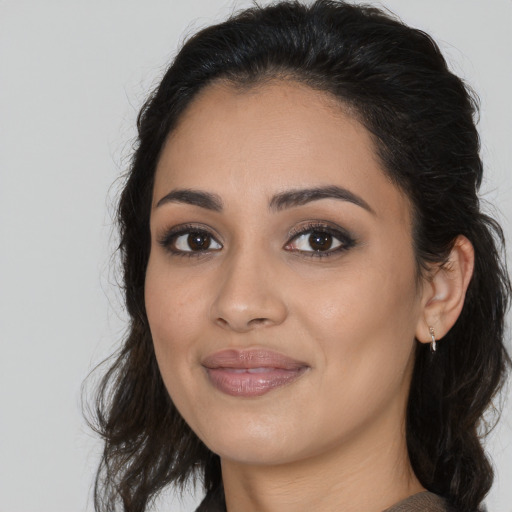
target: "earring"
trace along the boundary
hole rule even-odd
[[[429,327],[429,331],[431,338],[430,348],[432,353],[434,353],[436,350],[436,343],[435,332],[433,327]]]

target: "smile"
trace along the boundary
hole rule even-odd
[[[264,350],[225,350],[207,357],[202,363],[213,386],[220,391],[231,396],[244,397],[255,397],[260,396],[274,389],[290,384],[299,378],[308,369],[309,365],[272,351]]]

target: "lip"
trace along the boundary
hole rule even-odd
[[[262,349],[240,350],[230,349],[214,353],[206,357],[202,362],[211,383],[218,390],[229,395],[239,397],[255,397],[263,395],[274,389],[290,384],[302,376],[309,367],[306,363],[294,359],[277,352]]]

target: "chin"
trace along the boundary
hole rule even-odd
[[[258,438],[246,436],[240,437],[234,435],[234,439],[226,440],[218,440],[214,442],[208,447],[223,460],[228,460],[246,465],[278,465],[287,463],[295,460],[296,456],[295,451],[280,439],[276,438],[270,440],[262,438]]]
[[[215,420],[209,421],[207,425],[194,425],[196,433],[210,450],[221,457],[221,459],[234,461],[241,464],[254,465],[276,465],[289,463],[312,455],[311,439],[319,439],[315,435],[300,428],[300,423],[297,418],[281,417],[274,414],[239,412],[235,415],[226,414],[222,415],[217,411]]]

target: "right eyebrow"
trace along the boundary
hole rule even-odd
[[[346,188],[339,187],[334,185],[320,187],[301,189],[287,191],[280,193],[273,197],[270,203],[270,208],[275,211],[279,211],[285,209],[307,204],[307,203],[323,199],[335,199],[349,202],[362,208],[375,215],[375,212],[366,201]]]
[[[221,212],[223,208],[223,204],[221,199],[218,195],[206,192],[188,189],[175,189],[167,194],[158,201],[155,207],[156,208],[168,203],[178,203],[189,204],[217,212]]]

